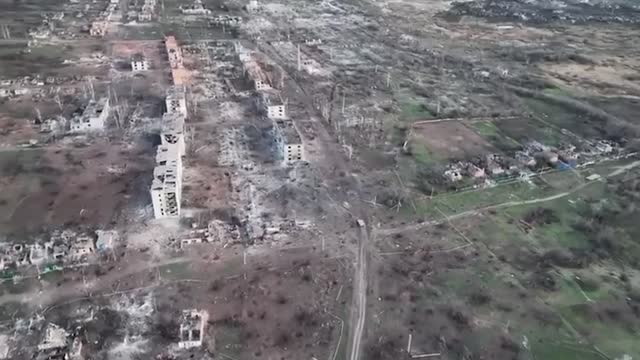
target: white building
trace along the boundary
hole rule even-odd
[[[177,146],[179,155],[184,157],[186,145],[185,147],[184,131],[185,132],[184,128],[185,118],[181,113],[173,112],[175,113],[165,113],[162,119],[161,144],[167,146]]]
[[[90,30],[90,35],[95,36],[101,37],[105,35],[107,31],[108,22],[106,21],[97,20],[92,23],[89,32]]]
[[[236,45],[236,50],[238,53],[240,60],[243,64],[243,68],[248,77],[254,82],[255,90],[258,91],[264,91],[273,89],[271,78],[271,76],[263,70],[260,64],[254,59],[254,55],[240,45]]]
[[[262,6],[259,4],[258,0],[250,0],[248,4],[246,6],[247,11],[251,13],[256,13],[261,11],[262,10]]]
[[[181,6],[179,7],[181,10],[183,14],[192,15],[207,15],[211,13],[211,10],[204,8],[203,3],[202,5],[202,0],[195,0],[193,4],[191,5]]]
[[[165,43],[167,54],[170,64],[171,68],[183,68],[183,62],[182,53],[180,48],[177,43],[177,41],[174,36],[166,36],[165,39]]]
[[[131,60],[131,65],[132,71],[136,72],[141,71],[145,71],[149,70],[149,62],[141,55],[134,55]]]
[[[282,159],[284,164],[292,164],[299,161],[304,161],[305,159],[304,149],[301,138],[297,130],[292,121],[276,121],[274,128],[276,143],[280,158]]]
[[[180,114],[184,117],[188,117],[187,116],[186,95],[184,86],[174,85],[167,90],[165,102],[166,102],[167,113],[173,114],[175,113]]]
[[[284,101],[280,98],[279,94],[272,92],[265,92],[260,95],[259,105],[266,114],[269,119],[276,120],[283,120],[288,118],[286,109],[286,105]]]
[[[109,105],[109,99],[105,97],[97,101],[90,101],[81,116],[70,119],[70,129],[71,133],[82,132],[99,131],[104,129],[106,121],[109,115],[110,106]]]
[[[193,309],[191,310],[183,310],[182,319],[180,326],[180,331],[179,335],[180,339],[178,346],[183,349],[192,348],[202,346],[205,328],[208,318],[208,312]]]
[[[182,163],[178,145],[172,144],[167,144],[158,146],[156,157],[156,166],[154,169],[153,179],[150,192],[151,194],[155,218],[160,218],[179,217],[180,213],[180,208],[182,185]]]

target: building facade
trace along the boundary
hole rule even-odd
[[[285,165],[293,164],[300,161],[305,161],[304,147],[302,143],[302,140],[297,130],[292,121],[275,121],[274,127],[274,131],[276,143],[276,147],[279,157]]]
[[[97,131],[104,130],[106,122],[109,116],[110,108],[109,99],[105,97],[97,101],[90,101],[81,116],[70,119],[70,131],[73,133]]]
[[[174,85],[167,90],[165,101],[167,110],[167,113],[174,114],[180,114],[184,117],[187,117],[186,95],[184,86]]]
[[[158,219],[163,218],[179,217],[180,213],[180,209],[182,186],[182,163],[177,145],[160,145],[157,150],[156,159],[156,166],[154,170],[152,185],[150,190],[154,212],[154,217]]]

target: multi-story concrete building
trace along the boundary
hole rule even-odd
[[[171,146],[177,146],[179,155],[184,157],[185,151],[184,127],[185,119],[183,115],[179,113],[165,113],[162,119],[161,142],[162,145]]]
[[[282,120],[277,120],[274,125],[274,130],[276,142],[276,147],[280,157],[283,161],[284,164],[292,164],[296,162],[305,160],[304,148],[303,147],[302,140],[295,126],[292,121]]]
[[[276,120],[283,120],[289,118],[287,117],[286,104],[281,98],[278,93],[271,91],[261,93],[259,99],[259,106],[269,119]]]
[[[131,67],[133,72],[144,71],[149,70],[149,64],[147,60],[141,55],[139,54],[135,54],[137,55],[132,56],[131,63]]]
[[[165,39],[165,44],[169,61],[171,68],[183,68],[183,59],[182,55],[181,50],[174,36],[166,36]]]
[[[167,109],[167,113],[176,113],[180,114],[184,117],[188,117],[187,116],[186,95],[184,86],[174,85],[167,90],[165,100]]]
[[[167,144],[158,146],[156,157],[156,166],[154,170],[152,185],[150,190],[155,218],[160,218],[179,217],[180,213],[180,209],[182,186],[182,163],[178,145],[176,144]]]
[[[109,98],[105,97],[97,101],[90,101],[81,116],[70,119],[70,132],[86,132],[103,130],[107,119],[109,115],[110,106],[109,105]]]

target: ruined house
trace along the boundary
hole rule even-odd
[[[515,159],[516,161],[524,166],[531,167],[535,166],[537,162],[534,156],[532,156],[529,152],[525,151],[517,151],[515,154]]]
[[[49,322],[46,329],[42,340],[37,348],[36,360],[83,360],[82,349],[82,342],[78,337],[74,337],[70,343],[70,337],[68,332],[59,326]]]
[[[456,167],[453,167],[444,171],[443,176],[450,182],[456,182],[462,180],[463,176],[460,169]]]
[[[119,238],[118,232],[114,230],[96,230],[95,232],[97,236],[96,245],[96,250],[99,252],[107,251],[114,248]]]
[[[576,150],[576,146],[572,145],[563,146],[558,152],[559,159],[565,162],[570,164],[575,163],[578,158],[579,158],[579,154]]]
[[[502,156],[498,154],[490,154],[486,156],[486,169],[490,174],[495,176],[503,174],[506,171],[505,166],[505,162]]]
[[[70,122],[70,131],[73,133],[82,132],[99,131],[104,129],[106,121],[109,115],[110,107],[108,96],[96,101],[91,100],[83,112],[81,116],[72,118]]]
[[[257,13],[263,10],[262,6],[259,4],[258,0],[250,0],[248,4],[246,6],[247,11],[251,13]]]
[[[211,14],[211,10],[205,8],[203,5],[201,0],[195,0],[193,4],[191,5],[185,5],[187,6],[181,5],[179,8],[183,14],[190,15],[207,15]]]
[[[178,344],[179,348],[186,349],[202,346],[205,328],[208,318],[208,313],[205,311],[200,311],[193,309],[191,310],[183,310],[179,333],[180,340]]]
[[[94,240],[91,236],[85,235],[79,235],[71,242],[68,255],[69,260],[75,262],[83,262],[88,260],[96,251]]]
[[[485,170],[471,163],[467,163],[466,165],[465,163],[465,172],[470,176],[474,178],[482,178],[486,176]]]

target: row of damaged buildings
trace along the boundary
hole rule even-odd
[[[466,177],[478,179],[514,175],[542,168],[551,168],[555,167],[562,169],[576,167],[580,161],[588,162],[614,155],[621,150],[617,143],[607,140],[595,140],[581,144],[581,150],[571,144],[567,144],[556,147],[547,146],[537,141],[532,141],[526,144],[522,149],[515,152],[512,158],[498,154],[489,154],[483,157],[478,157],[469,161],[459,161],[449,164],[443,175],[449,182],[457,182],[462,180]]]
[[[38,360],[87,360],[96,358],[95,350],[96,338],[106,335],[101,329],[90,325],[95,320],[92,308],[88,318],[84,318],[81,323],[77,323],[73,326],[64,327],[52,322],[40,325],[45,319],[39,315],[29,319],[29,335],[34,331],[39,340],[36,345],[29,352],[29,359]],[[173,330],[177,341],[174,345],[176,350],[188,350],[203,346],[205,342],[209,315],[206,310],[186,309],[181,312],[178,326]],[[18,358],[19,354],[25,354],[25,346],[18,341],[16,337],[5,334],[0,334],[0,360]]]
[[[267,65],[259,59],[259,54],[252,52],[238,44],[236,44],[235,48],[243,67],[243,71],[253,84],[254,89],[257,93],[257,107],[260,113],[270,120],[273,124],[277,152],[279,157],[285,165],[291,164],[305,160],[305,153],[304,148],[300,134],[289,114],[287,101],[282,98],[281,93],[277,88],[283,86],[283,74],[274,69],[267,69]]]
[[[156,166],[153,173],[153,178],[150,190],[155,218],[166,218],[179,217],[180,213],[182,193],[182,158],[185,154],[185,121],[187,117],[186,89],[179,77],[177,79],[173,70],[182,68],[182,53],[174,37],[167,37],[165,43],[174,81],[173,85],[167,90],[165,99],[166,111],[162,117],[160,134],[161,142],[157,149],[156,156]]]
[[[89,30],[90,35],[98,37],[103,37],[107,33],[108,29],[109,23],[114,13],[117,8],[117,1],[115,2],[111,1],[107,6],[104,11],[100,12],[98,16],[91,24]]]
[[[44,270],[48,267],[69,266],[83,266],[94,260],[99,253],[113,249],[118,241],[118,234],[114,231],[105,231],[99,230],[93,235],[86,233],[76,233],[70,230],[66,230],[61,232],[57,231],[52,233],[47,241],[37,241],[31,244],[15,243],[0,243],[0,271],[15,271],[34,266],[40,271]]]

